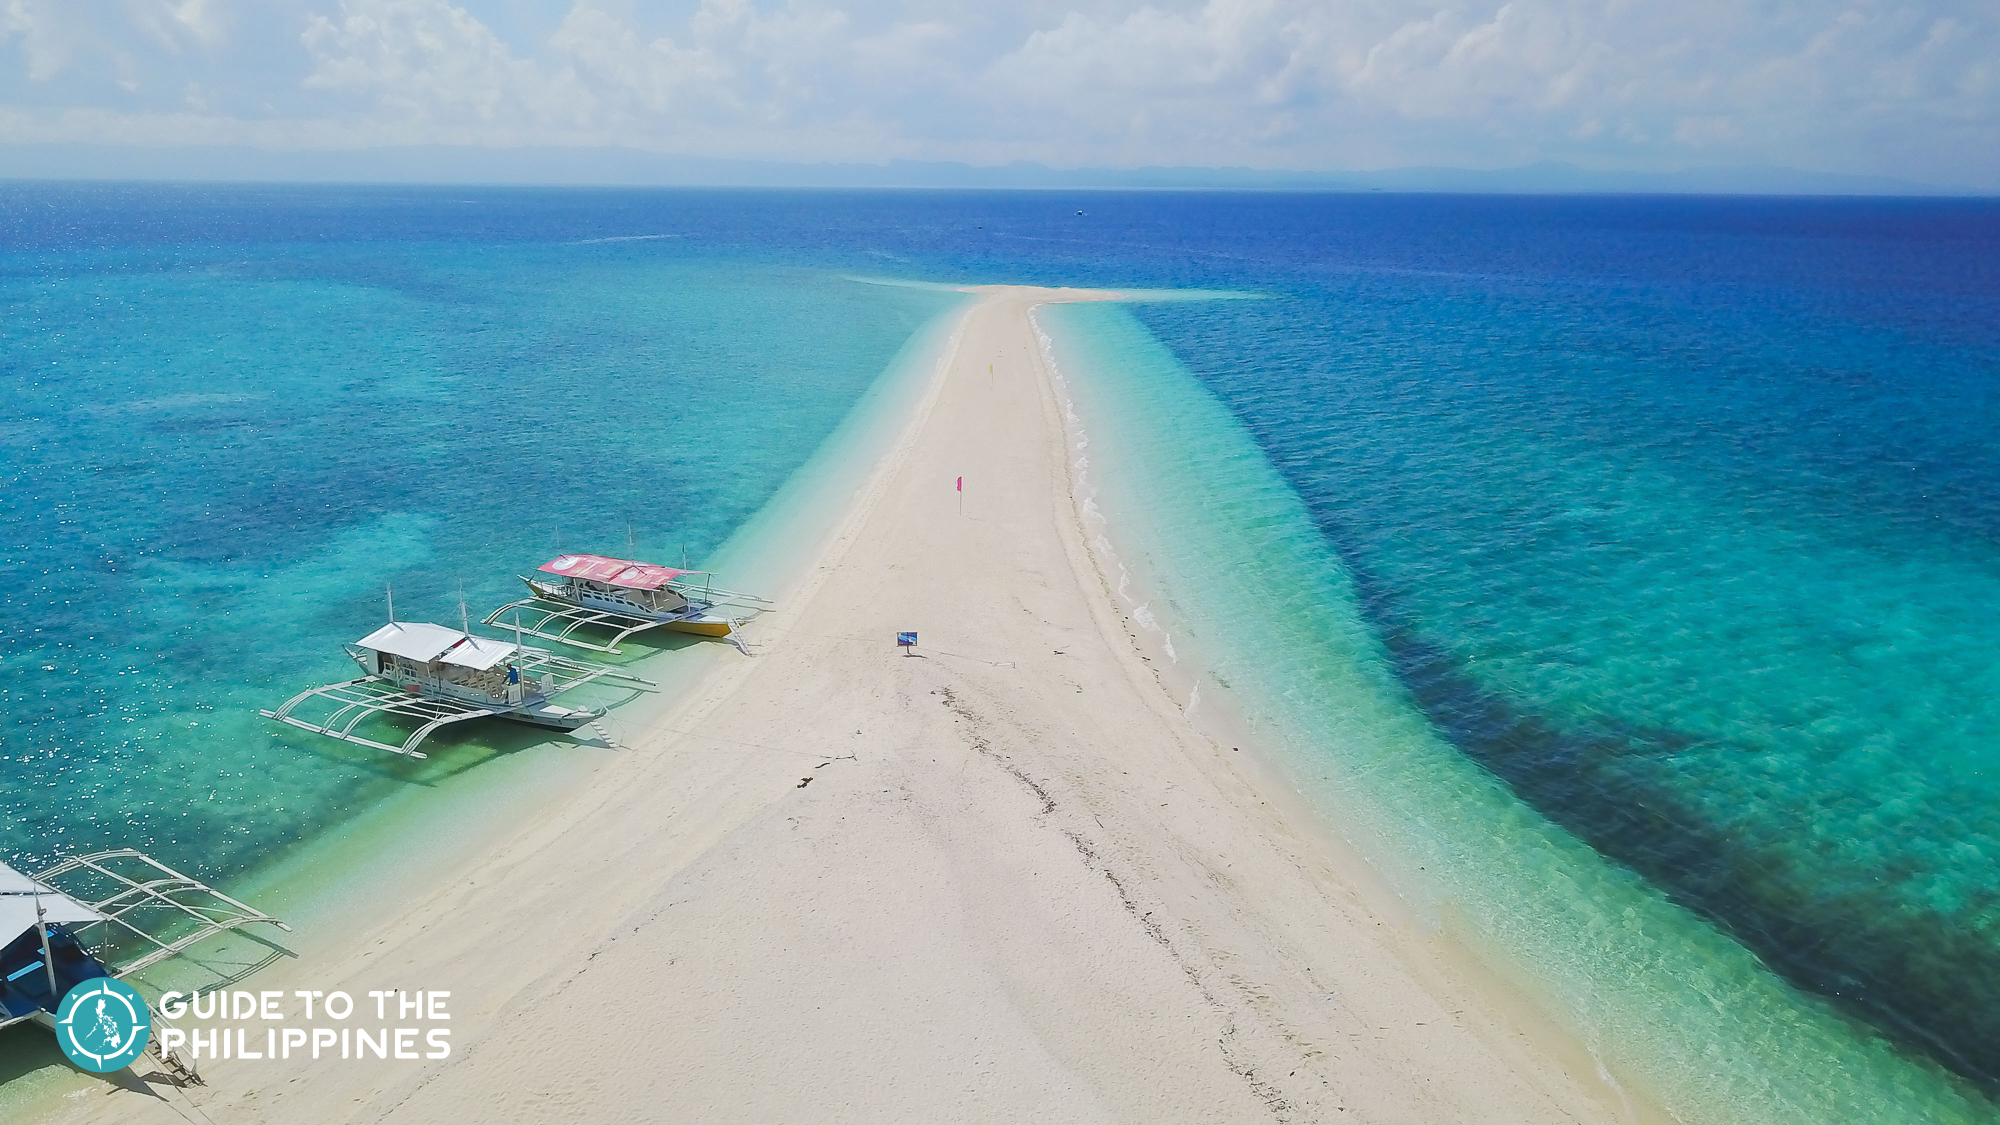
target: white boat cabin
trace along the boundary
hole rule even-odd
[[[510,642],[482,637],[426,622],[390,622],[347,648],[363,672],[409,690],[485,705],[516,705],[545,693],[545,685],[522,669],[522,648]]]

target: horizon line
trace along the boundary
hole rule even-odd
[[[513,148],[425,145],[283,150],[232,146],[137,146],[37,142],[0,145],[13,159],[0,181],[417,186],[888,190],[1116,191],[1373,194],[1635,195],[1920,198],[1997,198],[2000,188],[1940,184],[1873,175],[1816,171],[1778,166],[1716,165],[1660,170],[1604,169],[1551,160],[1488,168],[1430,164],[1367,170],[1268,169],[1243,166],[1156,165],[1058,167],[1027,159],[988,165],[902,158],[885,161],[791,161],[682,155],[619,147],[526,146]],[[565,160],[568,172],[551,174],[546,165],[553,155]]]

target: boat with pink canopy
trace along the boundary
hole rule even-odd
[[[539,567],[536,575],[521,575],[532,596],[498,608],[483,623],[518,630],[518,634],[615,655],[619,644],[634,634],[659,628],[743,642],[735,635],[743,622],[771,607],[766,599],[713,586],[710,573],[593,554],[563,554]]]

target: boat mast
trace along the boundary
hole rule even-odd
[[[29,879],[33,894],[36,913],[36,923],[43,955],[43,963],[50,991],[52,1004],[59,1006],[62,998],[59,992],[58,982],[53,966],[53,960],[45,918],[45,911],[41,903],[39,882],[31,875]]]
[[[385,584],[388,610],[388,620],[390,624],[395,624],[395,619],[393,605],[393,588],[392,584]]]

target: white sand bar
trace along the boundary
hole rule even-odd
[[[1190,728],[1150,672],[1086,545],[1068,481],[1062,424],[1027,314],[1034,304],[1093,294],[1008,287],[982,291],[910,426],[801,590],[751,632],[759,652],[718,672],[689,703],[607,762],[583,797],[547,809],[506,845],[336,959],[240,987],[352,989],[450,989],[454,1054],[443,1062],[204,1061],[208,1087],[151,1096],[104,1087],[68,1111],[109,1120],[232,1122],[1258,1122],[1554,1123],[1632,1120],[1635,1113],[1571,1043],[1457,971],[1433,941],[1398,919],[1350,862],[1238,753]],[[897,652],[898,630],[920,631],[919,657]]]

